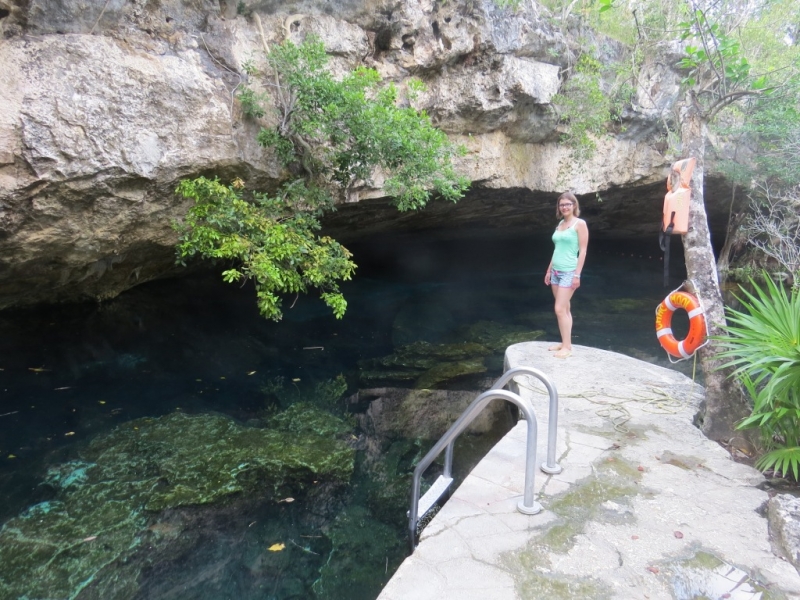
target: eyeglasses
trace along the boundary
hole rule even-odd
[[[566,204],[559,204],[559,208],[568,208],[573,206],[573,204],[572,203],[568,203]]]

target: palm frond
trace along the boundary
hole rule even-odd
[[[800,447],[795,446],[777,449],[767,453],[756,462],[756,467],[762,471],[773,469],[776,473],[780,472],[783,477],[787,477],[790,471],[796,481],[800,481]]]

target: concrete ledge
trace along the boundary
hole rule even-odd
[[[505,356],[509,367],[532,366],[545,372],[555,382],[560,398],[557,459],[564,471],[554,476],[537,471],[536,490],[544,511],[529,517],[515,510],[523,492],[527,423],[521,421],[481,461],[426,528],[416,552],[405,561],[380,595],[378,600],[567,598],[676,599],[700,597],[763,600],[770,598],[800,598],[800,576],[793,566],[772,553],[762,508],[769,495],[755,487],[764,479],[756,470],[731,460],[727,452],[691,424],[704,390],[682,374],[612,352],[576,346],[572,358],[555,359],[545,343],[530,342],[509,347]],[[525,376],[514,379],[520,394],[532,400],[539,424],[537,469],[546,456],[548,395],[538,380]]]

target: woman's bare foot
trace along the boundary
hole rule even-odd
[[[548,349],[548,351],[560,351],[562,348],[562,344],[555,344],[557,345],[550,346]]]
[[[558,351],[554,354],[554,358],[565,359],[571,356],[572,354],[571,350],[564,349],[562,349]]]

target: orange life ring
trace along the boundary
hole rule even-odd
[[[656,310],[656,316],[655,323],[657,336],[661,345],[671,356],[681,359],[690,358],[702,344],[707,333],[705,317],[703,311],[697,298],[689,293],[678,291],[668,295]],[[675,339],[671,326],[672,316],[678,308],[687,310],[690,322],[688,334],[684,340],[679,341]]]

